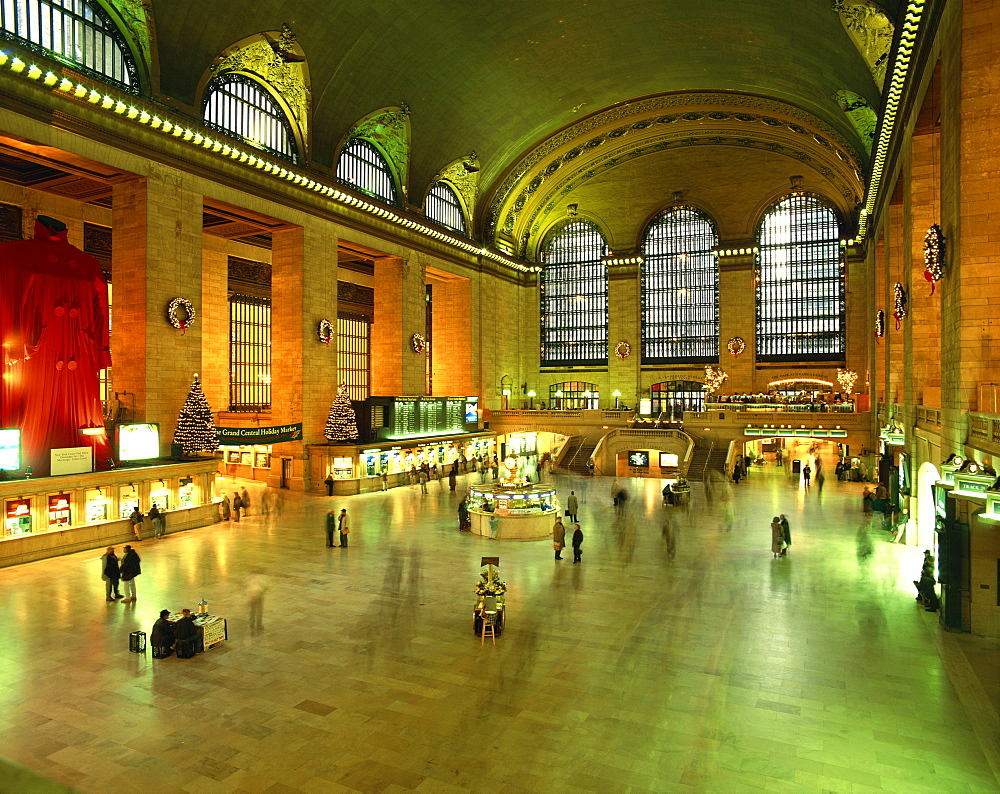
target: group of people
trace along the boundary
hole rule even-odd
[[[774,558],[782,557],[786,557],[791,543],[791,538],[789,522],[785,514],[781,514],[778,516],[773,517],[771,524],[771,548]]]
[[[101,573],[102,578],[105,582],[106,600],[113,603],[120,598],[123,603],[136,601],[135,578],[141,574],[141,559],[134,549],[129,545],[124,545],[124,554],[120,561],[113,546],[107,547],[105,554],[100,557]],[[125,594],[120,593],[119,583],[124,583]]]
[[[176,651],[178,658],[190,658],[203,650],[201,636],[193,615],[189,609],[181,609],[181,617],[173,621],[169,620],[170,610],[162,609],[152,628],[150,636],[150,642],[153,658],[160,659],[167,658]]]
[[[334,547],[334,540],[335,534],[339,536],[339,547],[345,548],[349,546],[348,542],[350,530],[350,523],[346,508],[341,510],[338,517],[335,510],[331,509],[327,513],[325,525],[326,539],[326,545],[329,549]]]
[[[165,528],[165,511],[161,511],[155,501],[151,506],[148,516],[153,526],[155,540],[164,536]],[[140,509],[137,503],[129,517],[133,533],[138,541],[142,541],[142,528],[144,525],[145,518]]]
[[[916,601],[924,607],[926,612],[934,612],[938,610],[940,602],[935,589],[935,559],[929,550],[925,550],[920,579],[913,582],[917,590]]]
[[[229,499],[228,495],[224,494],[220,505],[220,509],[222,520],[227,521],[232,520],[236,522],[240,522],[241,514],[248,517],[251,504],[250,497],[245,486],[238,491],[234,491],[232,500]]]
[[[562,560],[561,552],[565,547],[565,537],[566,529],[561,516],[557,516],[553,526],[553,536],[554,560]],[[574,521],[573,526],[573,533],[571,537],[571,544],[573,549],[574,559],[574,564],[582,562],[582,545],[584,537],[579,523],[575,523],[575,514],[573,514]]]

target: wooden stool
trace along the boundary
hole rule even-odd
[[[497,611],[497,601],[495,596],[487,595],[484,599],[484,603],[481,613],[482,621],[481,644],[484,644],[488,631],[495,646]]]

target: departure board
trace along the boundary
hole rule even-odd
[[[389,433],[383,437],[399,439],[407,437],[469,432],[477,429],[477,422],[470,423],[467,414],[467,397],[397,397],[376,399],[386,399],[387,403],[391,400],[392,419],[387,429]]]

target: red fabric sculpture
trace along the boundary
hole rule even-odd
[[[0,392],[0,427],[22,428],[22,466],[30,465],[35,476],[46,476],[50,470],[50,449],[93,446],[96,469],[107,469],[112,452],[104,426],[98,372],[110,365],[107,286],[98,261],[67,242],[65,224],[41,215],[35,223],[35,239],[0,244],[0,337],[3,347],[3,374]],[[83,428],[99,429],[98,435],[80,435]]]

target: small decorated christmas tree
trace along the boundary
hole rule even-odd
[[[355,412],[350,401],[346,384],[341,384],[331,406],[324,432],[325,437],[330,441],[336,443],[357,441],[359,436]]]
[[[180,446],[185,457],[195,456],[201,453],[212,453],[219,447],[211,409],[203,392],[197,374],[195,374],[193,383],[180,413],[172,443]]]

